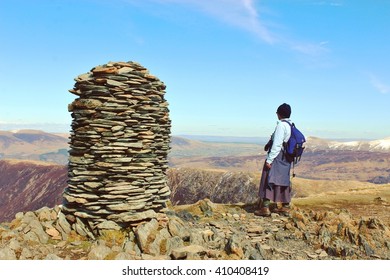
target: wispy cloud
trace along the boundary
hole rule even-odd
[[[165,4],[169,3],[174,4],[186,5],[201,11],[213,17],[218,20],[247,31],[253,33],[267,43],[272,44],[276,41],[276,37],[272,33],[268,27],[262,21],[260,17],[259,12],[255,5],[255,0],[211,0],[213,1],[205,0],[148,0],[155,2]]]
[[[326,52],[328,52],[328,46],[327,48],[328,43],[327,41],[316,43],[305,42],[299,41],[286,41],[286,42],[290,47],[291,49],[300,53],[305,54],[311,56],[317,56],[322,54]]]
[[[390,93],[390,85],[386,83],[385,83],[381,80],[375,75],[373,74],[369,74],[370,82],[373,87],[378,91],[383,94],[387,94]]]
[[[214,18],[215,19],[255,35],[258,38],[270,45],[276,45],[287,48],[298,53],[310,56],[318,56],[328,51],[327,42],[309,42],[302,40],[289,38],[272,28],[281,24],[266,20],[267,10],[260,1],[256,0],[169,0],[144,0],[143,3],[174,4],[195,9]],[[140,4],[135,0],[126,0],[135,4]],[[325,2],[329,4],[339,3],[339,1]]]
[[[336,1],[338,0],[328,0],[324,1],[314,1],[313,3],[314,5],[318,5],[325,6],[325,5],[330,6],[338,6],[336,7],[342,6],[344,5],[344,1],[340,0]]]

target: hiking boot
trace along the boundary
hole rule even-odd
[[[261,207],[261,208],[255,211],[254,214],[258,216],[260,216],[267,217],[271,215],[271,213],[268,207]]]
[[[287,207],[283,206],[280,208],[275,208],[273,212],[278,214],[281,215],[285,216],[289,216],[290,208],[291,207]]]

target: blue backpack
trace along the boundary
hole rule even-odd
[[[291,128],[291,135],[288,141],[283,143],[284,147],[284,156],[288,162],[296,164],[301,158],[303,152],[305,147],[304,148],[304,144],[306,141],[304,136],[295,126],[293,122],[292,124],[285,120],[282,120],[285,122],[289,124]]]

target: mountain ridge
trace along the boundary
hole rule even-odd
[[[40,130],[28,129],[21,129],[23,130],[0,131],[0,154],[5,155],[40,154],[38,153],[51,152],[68,148],[68,134],[55,133],[51,133]],[[306,145],[308,149],[316,150],[321,149],[344,150],[384,151],[390,151],[390,136],[384,138],[372,140],[350,140],[346,141],[334,140],[312,136],[308,136]],[[220,136],[196,135],[171,135],[171,144],[172,148],[182,148],[194,145],[202,147],[209,145],[222,144],[220,145],[233,144],[244,145],[242,144],[261,146],[266,143],[269,137],[254,137]]]
[[[346,142],[332,140],[328,140],[316,137],[309,137],[307,140],[308,148],[315,150],[340,150],[363,151],[390,152],[390,137],[374,140],[366,140],[344,141]]]
[[[50,153],[61,153],[61,150],[68,149],[68,139],[59,135],[38,130],[26,129],[24,130],[4,131],[0,131],[0,158],[28,159],[33,160],[42,160],[41,156]],[[62,159],[62,163],[66,160]]]

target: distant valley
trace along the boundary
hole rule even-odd
[[[295,168],[296,178],[293,182],[295,191],[296,203],[303,206],[307,205],[310,197],[322,205],[331,207],[337,203],[343,203],[348,200],[351,192],[360,193],[362,198],[358,203],[370,204],[377,200],[384,203],[379,206],[375,204],[372,209],[378,209],[376,213],[387,213],[390,199],[390,150],[389,139],[370,141],[361,141],[339,142],[316,138],[308,138],[307,146],[301,161]],[[256,195],[262,166],[265,158],[264,145],[266,138],[257,140],[262,143],[254,143],[249,138],[241,142],[236,138],[208,138],[203,141],[173,136],[169,158],[170,169],[168,177],[172,193],[171,199],[173,204],[193,203],[206,197],[212,198],[216,202],[226,203],[233,202],[255,203]],[[30,130],[14,132],[0,132],[0,198],[0,221],[9,220],[19,211],[34,210],[45,205],[50,207],[62,202],[62,193],[67,183],[68,136]],[[337,200],[336,193],[343,193],[343,200]],[[354,201],[351,208],[359,210]],[[333,204],[325,203],[330,199],[334,199]],[[390,220],[388,215],[382,214]]]
[[[299,177],[310,179],[321,179],[330,180],[334,179],[345,180],[354,180],[381,184],[390,183],[390,138],[367,141],[338,141],[309,137],[307,140],[306,149],[300,163],[296,166],[295,170]],[[188,138],[173,136],[171,140],[171,150],[168,156],[170,167],[175,168],[185,167],[212,170],[244,172],[260,172],[266,155],[263,148],[268,138],[199,136],[187,136]],[[53,134],[35,130],[22,130],[18,131],[0,131],[0,159],[20,159],[44,161],[66,166],[68,158],[68,138],[64,135]]]
[[[339,141],[329,140],[313,137],[307,139],[306,149],[300,163],[296,166],[295,171],[299,177],[310,179],[338,180],[354,180],[381,184],[390,183],[390,138],[368,141]],[[172,168],[186,167],[210,170],[245,172],[260,172],[266,155],[263,148],[268,138],[199,136],[188,136],[188,138],[173,136],[171,142],[171,150],[169,154],[169,163]],[[19,131],[0,131],[0,159],[14,159],[35,160],[53,163],[66,166],[68,159],[68,137],[64,135],[53,134],[35,130],[21,130]]]
[[[372,141],[363,141],[339,142],[311,137],[308,138],[306,148],[301,160],[294,169],[299,177],[310,179],[333,180],[353,180],[381,184],[390,183],[390,138]],[[264,144],[216,142],[205,142],[174,137],[172,143],[172,150],[170,154],[170,163],[172,167],[186,167],[213,170],[231,171],[240,172],[260,172],[267,153],[263,150]]]

